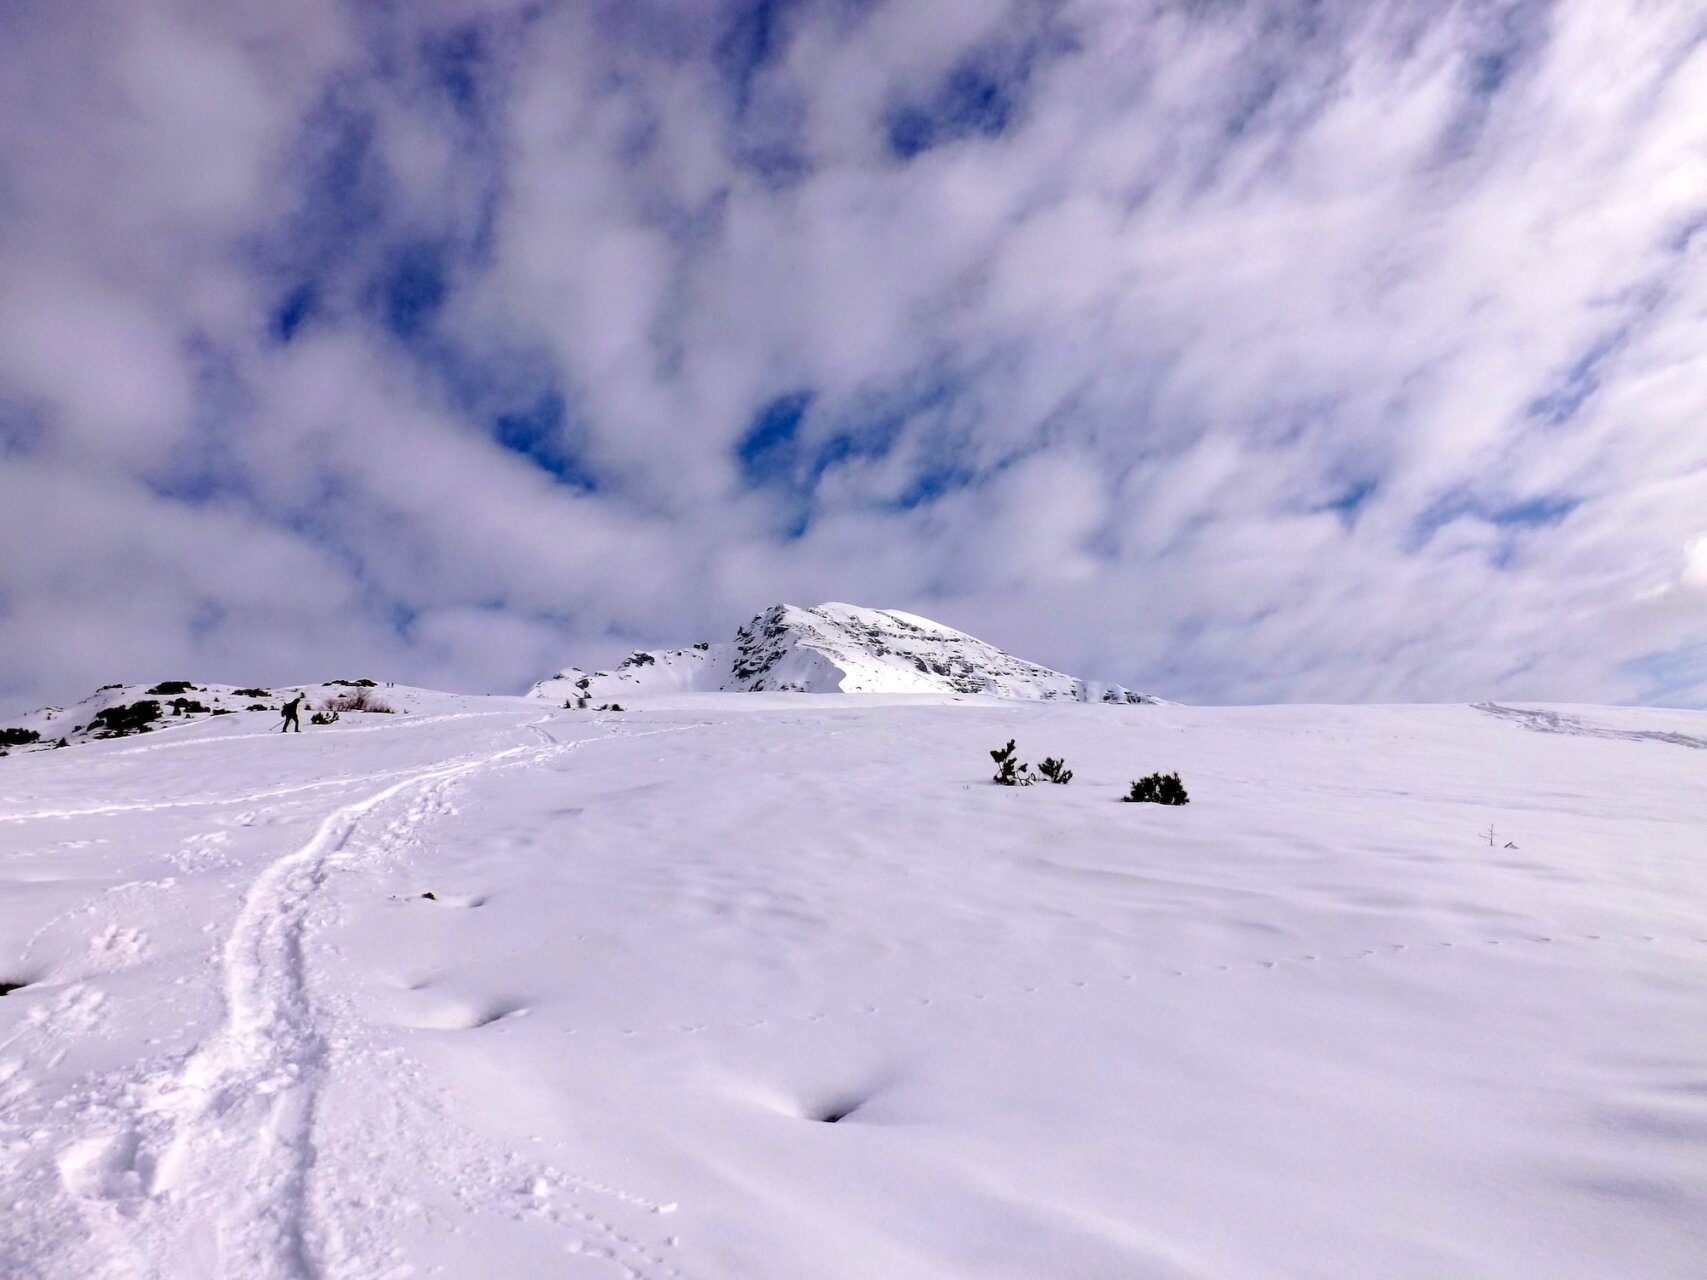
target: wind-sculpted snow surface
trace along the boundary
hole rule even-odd
[[[1487,702],[1475,704],[1475,709],[1538,732],[1641,741],[1650,741],[1696,749],[1707,749],[1707,735],[1654,728],[1621,728],[1589,722],[1581,716],[1550,708],[1524,708]]]
[[[210,718],[164,735],[0,759],[0,1273],[32,1280],[536,1276],[665,1280],[1306,1277],[1699,1280],[1707,1205],[1707,869],[1700,860],[1700,753],[1668,745],[1707,737],[1702,714],[1606,708],[1118,708],[907,693],[809,698],[761,692],[652,694],[641,712],[594,715],[530,701],[416,694],[413,712],[279,737]],[[987,749],[1008,740],[1072,764],[1071,786],[993,787]],[[1193,801],[1181,809],[1119,803],[1132,777],[1178,769]]]
[[[983,695],[1023,701],[1096,701],[1127,704],[1152,703],[1158,700],[1117,686],[1090,683],[1010,655],[988,643],[916,615],[829,602],[807,610],[787,604],[773,606],[739,629],[731,643],[658,651],[638,651],[612,672],[588,672],[569,667],[533,688],[532,695],[558,702],[604,703],[648,695],[711,691]]]

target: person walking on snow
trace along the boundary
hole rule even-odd
[[[294,699],[284,704],[282,708],[283,723],[281,725],[281,733],[287,732],[294,726],[296,732],[300,733],[301,729],[299,717],[299,709],[301,704],[305,699],[305,694],[298,693]]]

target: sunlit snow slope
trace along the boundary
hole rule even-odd
[[[767,609],[738,630],[732,643],[701,643],[684,649],[637,651],[612,672],[591,672],[569,667],[532,688],[532,695],[560,704],[599,704],[653,694],[693,691],[785,691],[818,693],[977,694],[1026,701],[1070,700],[1141,704],[1157,700],[1119,687],[1084,681],[1008,654],[989,643],[915,614],[828,602],[810,609],[784,604]]]
[[[987,1277],[1699,1280],[1707,1250],[1707,875],[1703,840],[1707,715],[1589,708],[1185,708],[753,693],[657,697],[641,712],[602,715],[529,700],[412,695],[411,715],[359,716],[285,738],[262,711],[0,761],[0,983],[0,1091],[0,1274],[9,1277],[642,1277],[708,1280]],[[991,787],[988,749],[1013,736],[1026,760],[1063,754],[1077,773],[1071,786]],[[1117,803],[1130,778],[1177,768],[1193,801],[1182,809]]]

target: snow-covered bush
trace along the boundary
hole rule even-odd
[[[1169,805],[1184,805],[1190,801],[1177,772],[1166,775],[1152,774],[1133,782],[1129,794],[1123,798],[1127,802],[1154,803]]]
[[[182,694],[197,688],[192,682],[179,680],[161,682],[146,692],[152,695],[171,695]]]
[[[334,696],[324,704],[324,709],[333,712],[361,712],[391,714],[393,709],[382,700],[374,695],[365,687],[359,687],[350,692]],[[351,685],[357,682],[337,682]]]
[[[0,728],[0,746],[20,746],[32,744],[38,741],[40,736],[38,731],[24,728]]]

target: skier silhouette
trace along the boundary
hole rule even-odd
[[[305,695],[300,693],[292,700],[284,704],[282,708],[283,723],[281,725],[281,733],[288,731],[294,726],[296,732],[300,733],[301,729],[299,717],[299,709],[301,704],[305,699]]]

